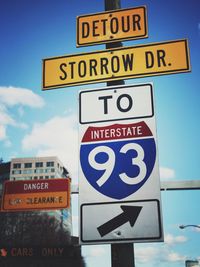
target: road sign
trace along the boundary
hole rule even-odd
[[[125,9],[116,10],[105,12],[80,16],[77,17],[77,46],[92,45],[103,43],[126,40],[136,39],[143,38],[147,37],[147,24],[146,7],[140,7]]]
[[[6,181],[4,185],[3,195],[2,200],[2,211],[39,210],[43,210],[60,209],[69,208],[70,204],[70,179],[50,179],[48,180],[43,180],[11,181]]]
[[[64,56],[44,59],[43,62],[43,88],[44,90],[62,87],[78,85],[116,80],[142,77],[185,72],[190,71],[190,64],[187,40],[176,40],[178,41],[173,41],[135,46],[133,47],[124,47],[94,52],[71,55]]]
[[[80,238],[83,243],[85,242],[92,243],[95,241],[103,242],[102,241],[106,242],[112,241],[118,242],[126,240],[126,242],[134,240],[134,242],[138,241],[153,241],[155,238],[160,239],[162,235],[160,209],[158,200],[146,200],[144,201],[131,201],[113,202],[86,204],[81,206],[81,236]],[[95,213],[95,220],[91,218]],[[102,214],[106,214],[103,217]]]
[[[141,85],[118,86],[93,90],[80,91],[79,98],[80,125],[79,129],[80,147],[80,171],[79,192],[80,212],[81,216],[80,223],[80,231],[81,237],[80,242],[84,244],[93,243],[128,242],[132,241],[137,242],[153,240],[162,240],[162,233],[160,205],[160,188],[156,139],[155,119],[153,101],[153,91],[152,84],[145,84]],[[143,228],[147,221],[149,222],[148,228],[152,230],[148,234],[140,228],[138,238],[135,229],[139,221]],[[115,231],[126,231],[126,235],[116,238]],[[148,214],[153,214],[153,221],[149,221]],[[130,209],[134,216],[130,219],[128,216]],[[140,221],[144,219],[143,225]],[[131,225],[127,224],[131,220]]]
[[[130,90],[130,87],[118,87],[118,89],[115,93],[115,89],[110,90],[107,88],[87,91],[87,90],[80,92],[80,113],[79,115],[81,124],[95,123],[100,122],[113,121],[131,119],[131,118],[135,119],[152,117],[154,115],[153,102],[153,95],[152,88],[147,85],[142,84],[140,85],[134,86],[134,90]],[[140,102],[141,99],[149,99],[149,101],[144,103],[144,101]],[[94,102],[95,104],[95,112],[91,112],[94,108]],[[108,96],[108,90],[112,93]]]

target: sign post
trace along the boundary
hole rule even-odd
[[[122,267],[125,265],[124,264],[128,267],[135,267],[134,252],[134,244],[132,243],[126,244],[111,244],[111,257],[112,267]],[[104,0],[105,2],[105,10],[116,10],[121,8],[121,4],[120,0],[113,0],[115,1],[109,0]],[[108,81],[107,84],[108,86],[112,86],[116,84],[116,85],[125,84],[124,80],[120,80],[118,81]],[[106,47],[107,49],[117,47],[121,47],[123,43],[119,42],[118,43],[114,43],[106,44]]]
[[[77,46],[82,46],[106,43],[106,50],[101,51],[49,58],[43,60],[43,90],[101,82],[106,82],[110,88],[85,91],[79,93],[79,122],[80,162],[79,166],[80,174],[79,200],[80,206],[80,244],[111,243],[112,267],[134,267],[134,257],[133,242],[142,242],[163,241],[162,217],[160,203],[160,187],[153,96],[153,84],[134,85],[121,87],[125,79],[186,72],[190,72],[190,64],[188,43],[186,39],[127,47],[123,47],[121,41],[140,38],[146,38],[148,33],[145,7],[120,10],[121,6],[120,0],[105,0],[105,12],[97,14],[84,15],[77,17]]]

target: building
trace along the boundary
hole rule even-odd
[[[81,248],[78,244],[78,238],[71,235],[72,231],[71,207],[68,209],[45,211],[6,212],[0,212],[0,265],[7,267],[16,266],[25,267],[51,267],[55,266],[62,267],[67,266],[72,267],[85,267],[85,264],[81,254]],[[10,180],[14,181],[23,180],[51,179],[58,178],[69,178],[69,173],[57,157],[32,157],[30,158],[15,158],[10,161],[12,162],[4,163],[0,162],[0,199],[1,197],[1,190],[5,180]],[[56,252],[58,248],[63,251],[62,257],[57,258]],[[25,252],[26,260],[24,260],[24,254]],[[51,254],[47,257],[47,252]],[[6,251],[7,256],[4,255]]]
[[[5,181],[10,179],[10,164],[11,166],[10,162],[2,163],[4,162],[0,161],[0,207],[1,205],[1,198],[3,186],[4,181]]]
[[[199,263],[199,261],[197,260],[186,260],[185,262],[185,266],[188,267],[196,267],[200,266]]]
[[[63,165],[60,160],[56,157],[32,157],[30,158],[15,158],[11,160],[10,175],[10,180],[20,180],[47,179],[60,178],[64,178],[69,177],[69,174],[67,170]]]
[[[66,245],[70,244],[71,240],[72,227],[71,206],[69,209],[42,211],[34,211],[12,212],[4,213],[0,214],[1,218],[0,223],[0,233],[2,245],[7,246],[43,246],[47,245],[52,246]],[[17,180],[28,180],[70,178],[67,170],[62,163],[57,157],[30,157],[26,158],[14,158],[8,163],[1,163],[0,168],[0,190],[2,185],[5,180],[19,181]]]

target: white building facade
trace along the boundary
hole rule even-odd
[[[67,170],[63,165],[61,161],[56,157],[33,157],[29,158],[13,158],[11,161],[10,176],[10,180],[32,180],[45,179],[64,178],[69,177],[69,174]]]

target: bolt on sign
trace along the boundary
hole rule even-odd
[[[135,39],[144,38],[148,37],[147,32],[147,23],[146,8],[145,6],[133,8],[116,10],[105,12],[80,16],[77,17],[77,46],[92,45],[116,41],[128,40]]]
[[[4,185],[3,195],[2,200],[2,211],[14,211],[37,210],[43,210],[62,209],[70,207],[70,179],[49,179],[51,180],[17,181],[6,181]]]
[[[157,43],[112,49],[94,52],[84,53],[43,59],[43,90],[78,85],[124,79],[139,78],[149,76],[178,73],[186,72],[190,71],[190,65],[188,43],[186,39],[179,40]]]

